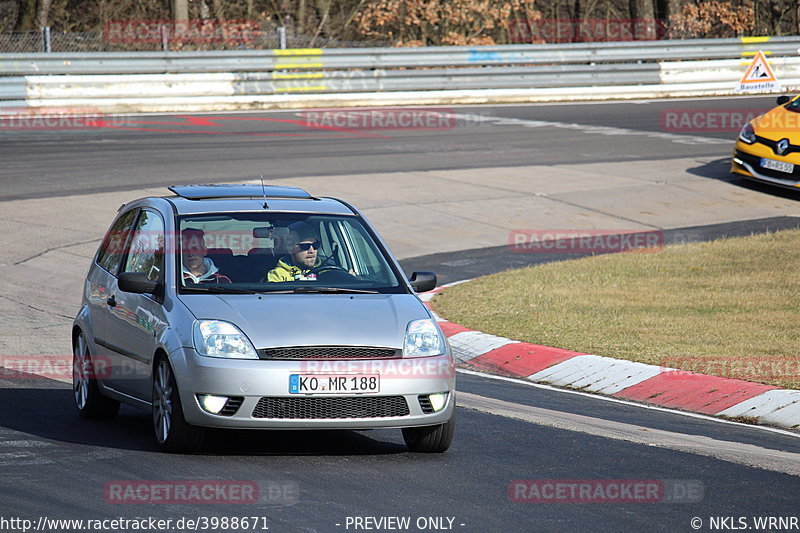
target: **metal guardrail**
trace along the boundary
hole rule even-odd
[[[557,91],[576,93],[580,88],[613,96],[609,89],[621,86],[629,97],[668,96],[672,87],[682,94],[723,94],[726,82],[731,86],[745,70],[741,64],[762,49],[788,84],[800,85],[800,37],[738,39],[488,46],[474,47],[299,49],[253,51],[8,54],[0,56],[0,100],[12,105],[80,105],[100,104],[132,110],[144,109],[158,98],[171,98],[169,105],[179,106],[179,99],[203,98],[201,105],[213,108],[247,108],[249,96],[254,107],[270,107],[270,98],[280,98],[281,105],[289,105],[286,98],[307,99],[314,95],[353,95],[361,102],[373,95],[404,94],[410,104],[415,94],[430,104],[433,91],[443,104],[454,91],[471,91],[470,98],[480,98],[482,92],[522,101],[520,95],[546,91],[550,100]]]

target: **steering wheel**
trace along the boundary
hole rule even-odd
[[[340,266],[334,256],[330,255],[331,256],[325,256],[320,263],[320,264],[310,269],[310,272],[315,273],[320,273],[325,271],[334,270],[340,270],[346,272],[348,270]]]
[[[321,266],[311,270],[317,274],[317,281],[334,282],[340,281],[347,282],[356,279],[349,271],[342,267],[336,266]]]

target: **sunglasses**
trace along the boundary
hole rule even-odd
[[[315,242],[307,243],[296,243],[296,246],[302,251],[308,251],[311,247],[312,249],[313,246],[314,250],[318,250],[321,246],[321,242],[319,241],[313,241]]]

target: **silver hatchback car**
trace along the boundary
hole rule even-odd
[[[295,187],[252,185],[195,185],[169,187],[174,195],[143,198],[123,205],[99,248],[86,278],[81,307],[73,324],[74,398],[79,414],[87,418],[114,417],[122,402],[151,411],[157,442],[164,451],[187,451],[200,447],[205,428],[302,429],[347,429],[400,428],[411,451],[444,452],[452,442],[455,420],[455,364],[447,342],[435,319],[414,293],[434,289],[437,277],[431,272],[415,272],[408,281],[381,238],[358,210],[341,200],[315,197]]]

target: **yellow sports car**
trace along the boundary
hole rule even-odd
[[[737,140],[732,161],[731,171],[752,179],[784,187],[800,188],[800,95],[793,97],[781,96],[777,99],[778,106],[752,120],[742,128]]]

